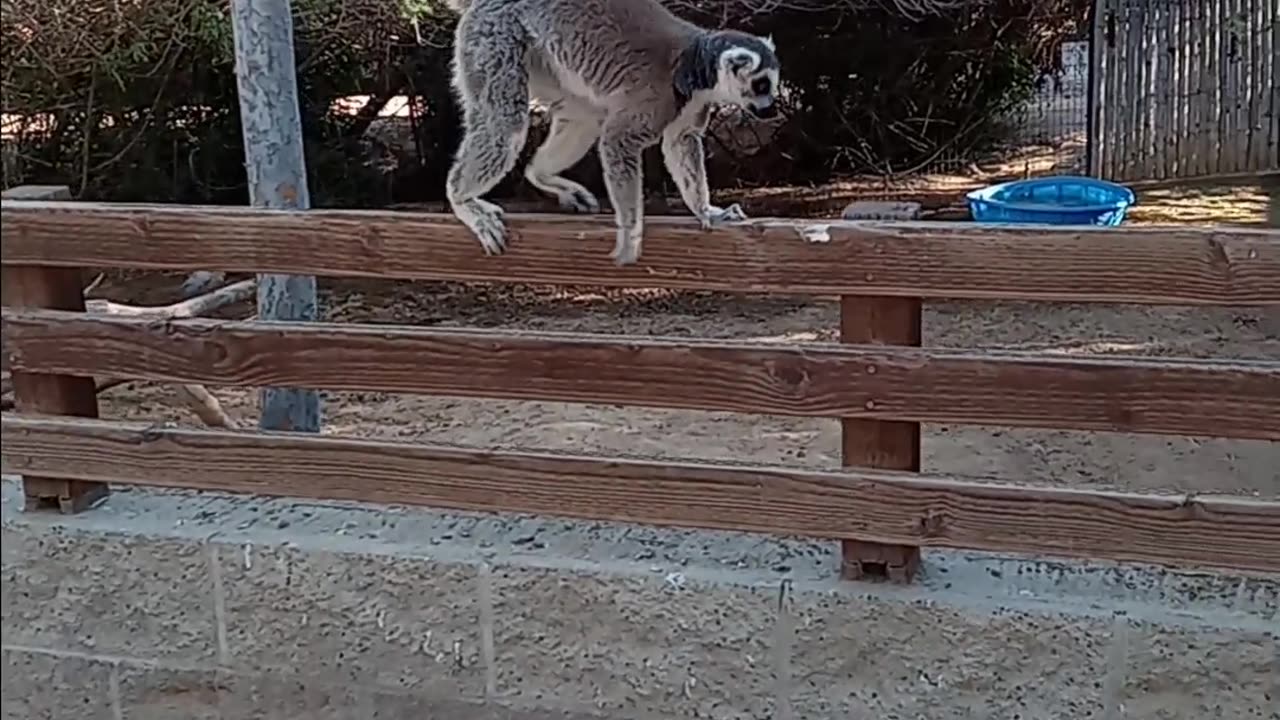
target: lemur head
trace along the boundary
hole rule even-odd
[[[778,113],[776,99],[780,67],[772,39],[732,30],[723,30],[703,34],[683,53],[678,63],[674,79],[677,98],[682,104],[698,92],[706,93],[709,101],[742,107],[761,119],[773,119]]]
[[[745,108],[758,118],[769,119],[777,115],[776,93],[779,76],[779,64],[772,39],[736,32],[724,32],[725,40],[729,41],[728,47],[720,52],[717,59],[717,81],[714,93],[719,101]]]

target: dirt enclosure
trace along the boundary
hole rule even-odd
[[[325,433],[497,448],[551,449],[653,458],[733,459],[818,467],[839,465],[839,426],[834,420],[544,403],[326,392],[323,407]],[[322,314],[333,321],[548,330],[804,342],[834,340],[839,317],[834,299],[788,298],[649,290],[379,282],[321,279]],[[1157,491],[1280,495],[1280,451],[1269,442],[984,427],[928,425],[923,432],[924,471],[1005,481]],[[943,347],[1011,348],[1065,353],[1265,359],[1280,359],[1280,310],[1256,308],[1149,307],[1009,302],[936,302],[925,305],[924,344]],[[1167,187],[1142,190],[1133,223],[1216,222],[1262,224],[1267,209],[1263,186],[1239,182],[1209,187]],[[103,416],[196,423],[164,385],[137,382],[108,390],[101,398]],[[179,276],[110,277],[94,295],[138,303],[162,303],[175,299]],[[257,418],[257,392],[251,389],[211,388],[232,417],[251,426]],[[224,316],[246,316],[250,307],[226,308]]]

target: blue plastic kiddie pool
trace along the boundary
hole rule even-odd
[[[1135,194],[1127,187],[1106,181],[1082,176],[1055,176],[1016,181],[992,185],[970,192],[966,196],[973,219],[978,222],[993,223],[1034,223],[1039,224],[1117,226],[1121,224],[1129,207],[1135,203]]]

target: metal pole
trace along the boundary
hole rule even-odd
[[[250,205],[254,207],[297,210],[310,208],[297,90],[290,0],[232,0],[231,6],[236,57],[236,68]],[[314,321],[318,316],[315,277],[267,274],[258,276],[257,295],[258,316],[262,320]],[[320,405],[317,391],[288,388],[262,388],[260,427],[265,430],[320,431]]]

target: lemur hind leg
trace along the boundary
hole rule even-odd
[[[601,210],[596,196],[582,185],[564,177],[560,174],[582,159],[599,138],[603,119],[600,115],[561,101],[553,104],[548,135],[525,169],[525,177],[533,186],[556,197],[562,208],[568,211],[594,214]]]
[[[454,85],[463,113],[463,136],[446,180],[446,195],[453,213],[476,237],[487,255],[499,254],[506,250],[508,232],[500,205],[480,199],[514,168],[527,136],[528,124],[528,79],[523,60],[525,41],[522,28],[510,16],[469,13],[460,22],[455,36]]]
[[[643,183],[642,152],[657,140],[656,134],[649,129],[648,118],[641,115],[624,113],[612,115],[605,122],[599,144],[599,151],[606,187],[614,209],[617,232],[615,247],[610,255],[618,266],[636,263],[641,254],[643,235]]]

